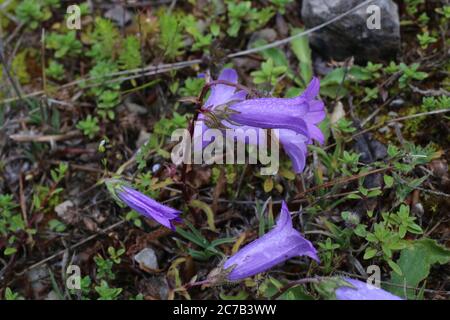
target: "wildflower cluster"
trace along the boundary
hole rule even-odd
[[[200,145],[203,149],[212,142],[203,136],[204,129],[209,127],[235,129],[251,128],[258,129],[277,129],[278,138],[292,161],[294,171],[298,173],[304,170],[307,152],[306,146],[316,141],[323,144],[324,140],[322,132],[317,126],[325,117],[324,103],[316,98],[320,88],[319,80],[315,77],[301,96],[293,98],[262,98],[246,99],[248,93],[244,90],[237,90],[233,84],[237,84],[238,76],[234,69],[224,69],[219,77],[219,82],[211,86],[211,93],[203,106],[194,130],[195,145]],[[263,272],[295,256],[306,256],[320,263],[317,251],[311,242],[304,238],[302,234],[293,227],[291,215],[285,202],[283,200],[281,211],[274,228],[266,234],[245,246],[230,258],[217,270],[220,281],[238,281]],[[180,211],[161,204],[151,198],[116,180],[111,180],[107,183],[109,189],[118,200],[146,217],[154,220],[175,232],[175,223],[182,223]],[[335,288],[335,298],[342,300],[367,299],[401,299],[381,289],[353,279],[343,278]],[[256,143],[266,143],[259,139]],[[246,139],[243,143],[249,143]]]

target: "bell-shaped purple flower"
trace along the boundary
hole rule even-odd
[[[285,202],[283,202],[281,211],[275,227],[269,232],[260,238],[252,242],[244,247],[228,259],[223,266],[225,270],[231,270],[227,276],[227,280],[234,281],[246,278],[265,271],[274,266],[295,256],[308,256],[314,260],[319,261],[316,250],[310,241],[306,240],[298,231],[293,228],[290,213]]]
[[[279,140],[292,162],[295,173],[301,173],[305,166],[307,150],[307,144],[311,144],[315,140],[322,144],[325,138],[317,126],[326,116],[323,102],[315,99],[319,92],[320,84],[318,78],[314,78],[301,96],[293,98],[271,98],[245,99],[247,93],[243,91],[236,91],[235,87],[223,84],[217,84],[211,87],[211,93],[204,106],[205,111],[215,113],[226,106],[229,112],[228,118],[221,122],[224,126],[232,129],[241,128],[245,131],[250,128],[259,129],[279,129]],[[194,149],[199,150],[195,146],[206,147],[211,141],[203,140],[203,134],[208,128],[206,121],[207,113],[199,116],[194,132],[194,141],[201,139],[201,143],[194,143]],[[224,69],[218,78],[232,83],[237,83],[238,77],[236,71],[232,69]],[[258,143],[265,143],[265,141],[258,141]]]
[[[344,280],[350,284],[353,288],[349,286],[344,286],[340,287],[335,291],[336,299],[341,300],[403,300],[403,299],[384,290],[376,287],[365,282],[349,278],[344,278]]]
[[[112,193],[112,194],[128,206],[140,214],[148,218],[155,220],[162,225],[175,231],[175,227],[173,222],[182,222],[182,220],[179,216],[181,212],[177,210],[161,204],[149,197],[135,190],[116,181],[109,182],[108,188]]]

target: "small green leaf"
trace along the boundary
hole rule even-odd
[[[269,178],[265,180],[264,183],[263,187],[265,192],[267,193],[271,191],[272,191],[272,190],[274,186],[272,178]]]
[[[368,247],[367,249],[366,247],[365,253],[363,257],[363,259],[367,260],[372,258],[377,254],[377,250],[374,248]]]
[[[384,181],[385,185],[387,188],[391,188],[394,182],[394,178],[388,175],[384,175]]]
[[[223,300],[246,300],[248,296],[248,293],[244,291],[240,290],[242,291],[237,292],[239,293],[235,295],[227,295],[222,292],[219,295],[219,297]]]
[[[17,249],[13,247],[7,247],[4,251],[4,255],[7,256],[11,255],[17,252]]]
[[[205,213],[207,217],[207,222],[210,229],[210,230],[215,231],[216,231],[215,222],[214,213],[210,206],[207,204],[199,200],[192,200],[189,205],[192,207],[202,209]]]
[[[389,260],[387,261],[389,265],[393,270],[396,273],[401,276],[402,275],[403,275],[402,271],[399,265],[392,260]]]

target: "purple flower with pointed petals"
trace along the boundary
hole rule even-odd
[[[339,288],[335,291],[336,297],[339,300],[404,300],[399,297],[379,288],[361,281],[349,278],[345,278],[343,279],[355,288],[348,286],[343,286]]]
[[[314,260],[319,261],[316,250],[310,241],[306,240],[298,231],[293,228],[290,213],[285,202],[283,202],[281,211],[275,227],[269,232],[260,238],[252,242],[244,247],[226,261],[223,268],[232,270],[227,276],[228,280],[233,281],[240,280],[265,271],[278,264],[295,256],[308,256]]]
[[[147,218],[153,219],[164,226],[175,231],[174,221],[183,222],[179,216],[181,212],[177,210],[161,204],[147,196],[129,187],[125,186],[116,186],[115,193],[119,199],[131,208]]]
[[[307,150],[307,144],[311,144],[315,140],[322,144],[325,138],[317,126],[325,117],[324,103],[314,98],[319,94],[320,84],[318,78],[313,78],[307,89],[300,96],[293,98],[272,98],[246,99],[246,91],[236,91],[235,87],[224,84],[217,84],[211,87],[211,93],[204,105],[204,110],[211,113],[227,104],[230,111],[228,121],[223,119],[222,124],[231,129],[242,128],[245,132],[248,128],[279,129],[279,139],[285,151],[292,161],[295,173],[301,173],[305,166]],[[201,141],[201,143],[194,143],[194,149],[203,148],[211,142],[204,139],[203,134],[207,127],[205,114],[200,114],[194,130],[194,141]],[[238,77],[236,71],[232,69],[224,69],[218,78],[232,83],[237,83]],[[258,143],[265,143],[265,141],[258,141]]]

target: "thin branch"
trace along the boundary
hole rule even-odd
[[[63,254],[68,250],[72,250],[94,239],[100,235],[104,234],[120,226],[126,222],[126,220],[122,220],[109,226],[86,238],[79,242],[52,255],[34,264],[22,271],[16,274],[18,276],[22,275],[28,271],[44,264]]]

